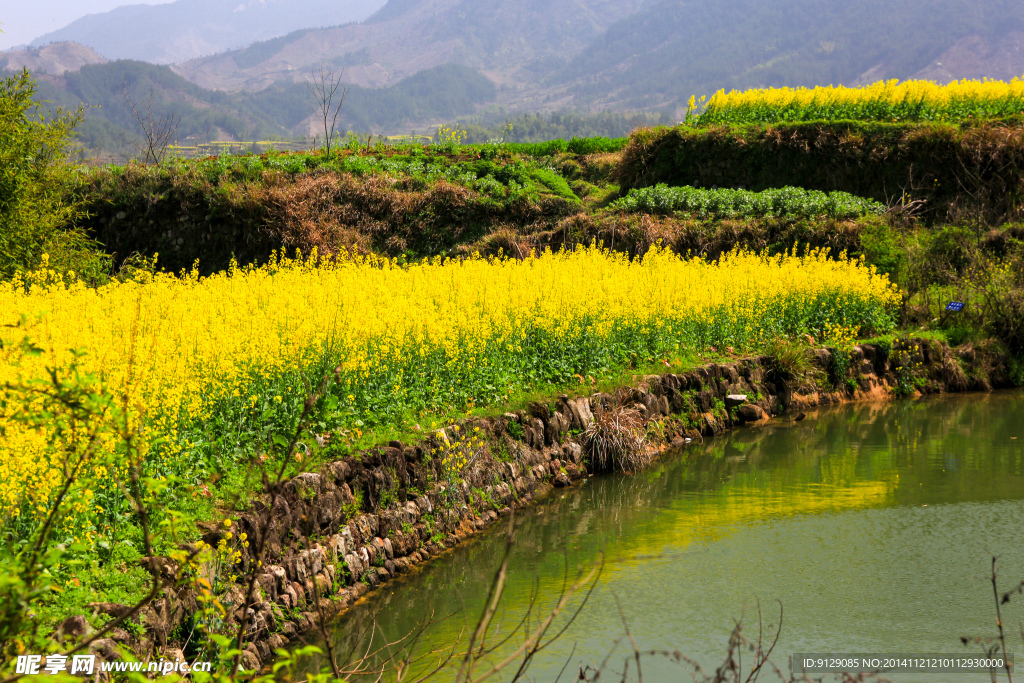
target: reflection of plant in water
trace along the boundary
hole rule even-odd
[[[847,447],[842,449],[830,451],[827,456],[822,457],[820,467],[822,484],[838,487],[850,486],[857,481],[857,472],[858,452],[853,448]]]
[[[333,639],[321,620],[321,633],[326,651],[325,660],[315,661],[315,671],[327,670],[328,664],[338,680],[433,680],[439,672],[447,678],[454,672],[457,683],[490,680],[500,674],[503,680],[521,680],[535,658],[562,637],[584,608],[599,582],[604,557],[578,570],[573,580],[566,572],[565,581],[552,603],[549,595],[541,596],[539,584],[535,584],[525,605],[509,607],[504,596],[509,576],[509,562],[514,546],[514,518],[510,519],[500,563],[492,575],[482,610],[471,628],[463,629],[443,645],[424,644],[424,632],[429,628],[458,615],[445,615],[437,619],[432,612],[421,622],[398,637],[388,638],[377,621],[377,615],[369,610],[360,610],[349,618],[344,629],[335,630]],[[494,621],[510,610],[523,614],[516,628],[511,632],[519,638],[514,643]],[[336,657],[338,650],[347,651],[347,655]],[[320,648],[314,648],[314,654],[323,654]],[[316,675],[309,680],[321,680]],[[512,641],[511,650],[506,647]]]

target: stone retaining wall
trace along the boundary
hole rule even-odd
[[[661,423],[652,451],[685,446],[690,440],[711,436],[738,424],[764,422],[790,411],[854,400],[879,400],[910,390],[919,394],[1010,386],[1003,361],[966,349],[959,356],[947,347],[924,339],[892,345],[861,345],[850,354],[849,373],[838,390],[826,387],[829,370],[836,371],[830,350],[814,351],[818,383],[795,381],[768,356],[703,366],[687,373],[643,377],[614,396],[560,397],[557,401],[496,418],[467,420],[414,445],[395,442],[330,464],[317,473],[306,473],[289,480],[276,500],[267,525],[270,500],[260,501],[230,527],[234,538],[245,532],[252,550],[262,529],[267,529],[267,563],[248,602],[248,635],[243,664],[248,670],[271,662],[274,650],[314,627],[320,610],[328,617],[336,616],[372,590],[460,543],[517,506],[524,506],[553,487],[566,487],[588,476],[582,435],[600,412],[618,406]],[[200,606],[188,588],[177,593],[170,589],[140,615],[147,635],[137,640],[122,633],[93,645],[100,654],[113,652],[116,641],[128,645],[142,657],[180,658],[179,628]],[[474,434],[483,441],[477,461],[450,492],[441,483],[441,457],[429,457],[445,437],[455,441],[459,434]],[[234,585],[219,598],[236,624],[246,606],[243,585]],[[203,540],[215,547],[230,529],[207,528]],[[102,604],[97,610],[115,615],[123,606]]]

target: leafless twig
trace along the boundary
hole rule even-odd
[[[341,107],[348,92],[348,87],[342,87],[342,79],[346,70],[342,69],[338,74],[321,64],[311,74],[311,81],[306,85],[314,101],[314,108],[318,118],[322,125],[325,141],[324,145],[326,158],[330,159],[331,145],[336,132],[336,126]]]
[[[167,149],[174,139],[180,119],[176,114],[172,113],[161,115],[154,112],[154,93],[151,89],[142,104],[136,102],[126,82],[122,82],[122,88],[124,100],[143,138],[140,144],[140,150],[145,164],[158,163],[164,159]]]
[[[997,566],[997,556],[992,556],[992,571],[991,580],[995,604],[996,615],[996,619],[999,635],[999,639],[1002,651],[1005,669],[1007,674],[1008,683],[1013,683],[1012,668],[1007,652],[1005,633],[1001,610],[1001,602],[997,584],[998,577]]]

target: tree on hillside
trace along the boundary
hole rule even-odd
[[[326,158],[330,159],[331,143],[336,131],[337,120],[344,100],[348,93],[348,87],[342,88],[342,79],[344,75],[344,68],[339,74],[335,74],[333,70],[327,69],[321,64],[312,74],[312,80],[307,86],[315,104],[314,108],[319,120],[322,124],[324,133]]]
[[[174,140],[180,119],[174,112],[162,115],[154,112],[154,93],[152,89],[141,103],[137,103],[126,82],[121,82],[125,104],[128,108],[142,137],[138,145],[143,164],[160,163],[166,155],[167,149]]]
[[[35,82],[27,70],[0,80],[0,279],[9,279],[17,273],[47,265],[60,271],[73,270],[88,277],[102,277],[107,265],[91,240],[72,224],[81,214],[80,202],[75,198],[79,179],[78,169],[69,162],[73,129],[83,118],[82,108],[71,111],[59,109],[44,116],[41,105],[34,100]]]

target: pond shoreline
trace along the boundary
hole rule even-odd
[[[390,443],[297,476],[285,483],[273,503],[265,495],[229,527],[207,528],[203,540],[212,546],[241,537],[256,541],[245,547],[247,566],[256,566],[255,547],[262,545],[266,551],[249,600],[244,597],[250,573],[216,598],[225,610],[226,632],[235,633],[244,615],[247,627],[241,667],[250,671],[271,663],[276,651],[348,609],[379,586],[444,553],[518,507],[525,507],[552,489],[570,486],[588,477],[583,433],[605,410],[635,411],[647,428],[650,455],[743,425],[760,425],[787,414],[800,419],[800,410],[855,401],[870,401],[948,392],[983,391],[1011,386],[1005,357],[970,346],[954,350],[936,340],[911,338],[888,343],[864,343],[839,356],[831,349],[809,350],[814,376],[798,380],[769,355],[703,366],[683,374],[647,375],[612,395],[568,396],[496,418],[467,419],[415,444]],[[178,589],[169,581],[160,597],[139,612],[140,637],[122,633],[94,642],[90,649],[102,656],[114,656],[119,645],[132,651],[141,659],[185,660],[186,626],[202,607],[193,585]],[[444,487],[443,458],[454,453],[472,453],[460,479]],[[115,616],[124,606],[106,603],[92,606],[96,612]]]

